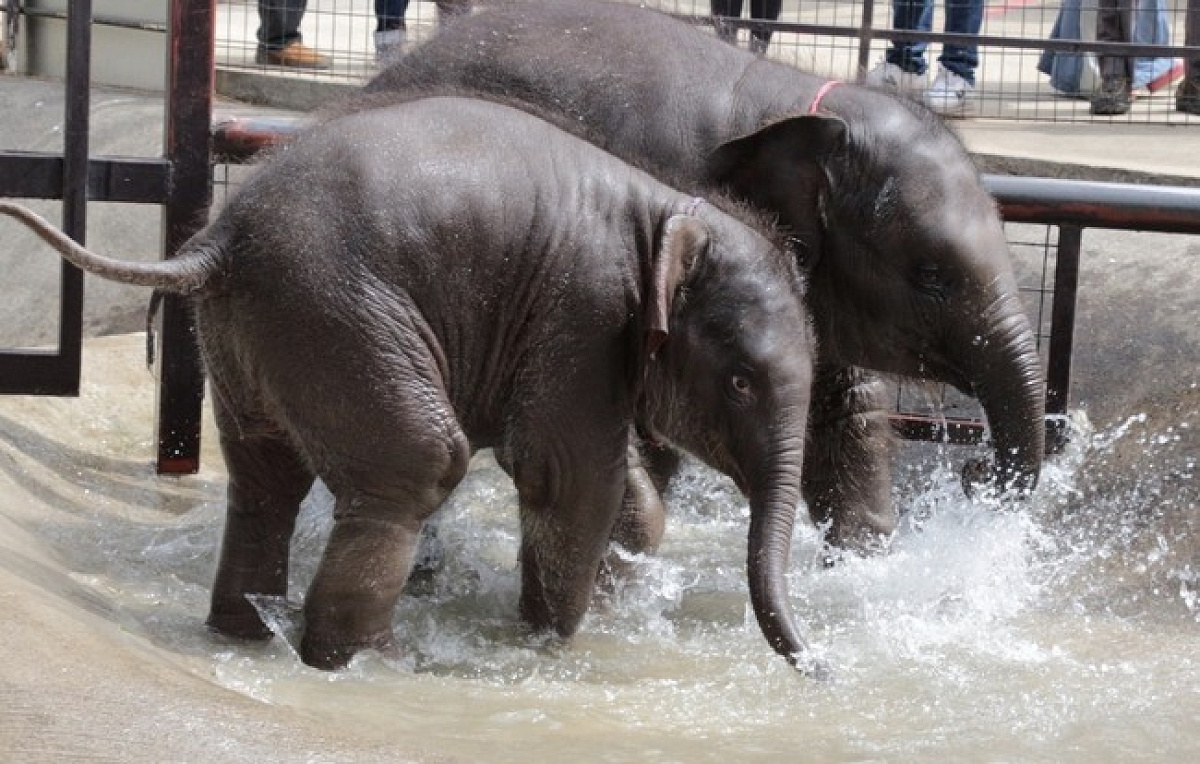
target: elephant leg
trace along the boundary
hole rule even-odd
[[[538,444],[536,448],[513,449],[521,455],[513,463],[513,475],[520,497],[521,529],[520,563],[522,579],[519,614],[536,630],[552,630],[565,639],[574,633],[590,605],[601,566],[623,504],[626,434],[620,431],[611,432],[583,427],[574,429],[571,443]],[[535,437],[544,438],[546,430],[534,428]]]
[[[681,460],[679,452],[667,444],[656,445],[641,439],[631,430],[630,443],[627,449],[627,464],[625,490],[620,514],[614,527],[612,541],[633,554],[655,553],[662,541],[665,529],[666,509],[663,497],[670,480],[677,473]],[[610,589],[619,581],[630,577],[629,567],[615,550],[610,550],[605,559],[600,580],[603,587]]]
[[[342,668],[361,649],[389,650],[393,643],[392,622],[395,608],[409,576],[423,525],[467,473],[471,447],[457,420],[431,356],[410,359],[383,352],[362,352],[355,360],[362,368],[315,370],[330,376],[314,380],[320,390],[336,390],[343,401],[364,401],[364,405],[312,407],[296,415],[296,425],[313,451],[320,449],[318,471],[335,498],[333,529],[304,602],[305,628],[299,651],[304,663],[322,669]]]
[[[290,543],[300,505],[315,479],[313,473],[289,441],[271,427],[257,427],[249,422],[236,420],[217,396],[214,406],[221,433],[221,444],[229,477],[227,493],[227,515],[207,623],[209,627],[224,635],[245,639],[269,639],[271,633],[246,595],[286,596]]]
[[[891,499],[892,433],[886,409],[886,388],[879,376],[851,367],[831,367],[820,363],[814,380],[809,437],[805,455],[803,493],[813,519],[819,525],[828,524],[827,541],[831,546],[862,553],[879,551],[895,529],[897,518]]]
[[[613,527],[611,541],[626,552],[634,554],[654,553],[661,542],[665,526],[665,508],[659,484],[648,469],[651,465],[645,462],[635,436],[631,433],[627,454],[624,494],[619,515]],[[601,567],[599,582],[603,590],[610,590],[620,581],[628,579],[632,573],[630,566],[624,561],[618,550],[610,548]]]

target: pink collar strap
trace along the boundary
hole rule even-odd
[[[820,107],[821,102],[826,95],[836,86],[841,82],[833,79],[824,83],[818,91],[808,109],[808,114],[816,114]]]
[[[688,204],[683,214],[690,216],[694,216],[699,207],[705,204],[705,199],[698,197],[694,197]]]

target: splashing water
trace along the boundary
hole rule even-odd
[[[1163,525],[1166,486],[1193,479],[1194,459],[1108,496],[1088,489],[1085,478],[1096,462],[1126,440],[1143,438],[1142,451],[1164,445],[1135,418],[1097,435],[1076,415],[1070,449],[1048,463],[1039,492],[1029,501],[967,500],[955,471],[962,451],[939,446],[896,492],[903,519],[887,554],[867,559],[850,555],[826,570],[818,530],[802,523],[796,530],[789,581],[794,607],[815,648],[835,669],[832,682],[800,678],[770,651],[749,608],[744,572],[749,509],[730,482],[690,462],[670,489],[667,536],[659,555],[629,557],[636,574],[591,612],[568,647],[526,632],[518,621],[517,514],[515,491],[487,453],[477,456],[469,475],[437,517],[446,565],[402,599],[394,619],[402,659],[360,655],[345,672],[323,673],[301,665],[293,648],[300,628],[299,603],[329,531],[332,499],[319,485],[304,505],[294,543],[290,600],[262,599],[256,603],[278,637],[264,647],[226,643],[202,629],[223,503],[214,497],[168,522],[136,521],[87,529],[58,528],[52,541],[76,562],[75,584],[129,630],[199,663],[220,685],[265,703],[312,710],[347,726],[424,742],[440,752],[494,762],[580,758],[614,761],[939,760],[1058,760],[1188,758],[1200,750],[1195,720],[1200,713],[1200,573],[1194,540]]]

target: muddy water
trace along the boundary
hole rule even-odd
[[[394,619],[404,657],[362,656],[346,671],[332,675],[303,667],[294,652],[298,604],[329,528],[330,497],[319,487],[306,502],[296,539],[291,600],[259,603],[281,637],[262,648],[223,643],[202,628],[223,511],[219,469],[181,483],[160,480],[120,454],[149,448],[117,401],[85,397],[80,402],[38,402],[28,417],[3,410],[0,475],[51,510],[6,509],[25,538],[21,555],[38,554],[38,566],[9,565],[42,595],[120,632],[135,656],[171,677],[181,705],[196,679],[242,703],[232,724],[257,725],[256,708],[294,716],[297,729],[323,724],[345,736],[328,749],[297,754],[280,738],[278,760],[352,760],[356,736],[466,761],[1036,761],[1197,760],[1200,750],[1200,578],[1194,497],[1196,454],[1176,447],[1187,429],[1155,429],[1143,416],[1095,434],[1079,416],[1073,448],[1053,462],[1035,501],[1009,504],[963,498],[954,472],[962,449],[923,448],[906,458],[896,496],[906,513],[889,555],[821,567],[817,530],[802,525],[794,543],[790,583],[795,609],[836,676],[826,684],[803,679],[770,653],[748,608],[744,576],[747,506],[727,481],[691,465],[672,488],[670,522],[661,555],[634,560],[638,576],[590,614],[575,642],[566,648],[525,633],[515,618],[518,591],[515,494],[488,454],[482,454],[440,518],[446,568],[405,597]],[[1162,470],[1092,486],[1092,469],[1118,459],[1122,445]],[[43,436],[82,427],[83,435]]]
[[[220,474],[165,492],[151,476],[88,477],[114,465],[82,463],[78,487],[60,486],[72,509],[70,520],[25,523],[55,562],[36,579],[46,593],[102,615],[135,641],[155,646],[146,655],[254,702],[318,717],[353,736],[355,729],[455,758],[493,762],[588,760],[620,762],[784,762],[788,760],[1194,760],[1200,749],[1200,577],[1195,537],[1153,524],[1176,522],[1151,510],[1122,518],[1121,500],[1145,504],[1146,481],[1124,498],[1108,494],[1105,516],[1085,519],[1088,507],[1074,506],[1087,465],[1123,438],[1153,440],[1134,418],[1124,432],[1078,433],[1074,449],[1053,464],[1037,501],[1010,505],[963,499],[952,469],[960,450],[933,450],[908,469],[897,494],[907,513],[888,556],[845,560],[831,570],[822,569],[816,530],[802,526],[793,548],[792,599],[817,648],[836,669],[833,682],[803,680],[769,653],[746,603],[744,572],[746,506],[730,484],[700,468],[690,466],[672,489],[667,541],[659,557],[635,560],[638,577],[590,614],[574,644],[564,648],[526,634],[516,620],[516,495],[485,452],[445,510],[440,525],[446,567],[404,599],[394,621],[405,657],[363,656],[343,673],[327,674],[303,667],[294,653],[297,602],[260,602],[282,638],[258,648],[222,643],[202,629],[222,510]],[[304,590],[329,527],[330,496],[318,487],[304,507],[294,553],[293,597]],[[47,458],[30,445],[5,468],[32,481]],[[7,421],[10,445],[27,431]],[[1195,480],[1185,457],[1176,479]],[[97,431],[120,426],[103,418]]]

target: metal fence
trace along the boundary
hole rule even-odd
[[[1095,43],[1096,0],[986,0],[982,27],[978,36],[943,34],[946,4],[961,0],[936,0],[930,32],[893,30],[891,0],[783,0],[779,21],[767,22],[743,18],[726,22],[739,30],[739,44],[746,46],[750,28],[770,28],[773,32],[766,54],[776,60],[834,78],[852,80],[881,60],[891,40],[922,40],[930,42],[927,60],[932,74],[944,43],[977,42],[980,54],[976,90],[964,116],[1034,121],[1111,121],[1200,125],[1200,117],[1174,111],[1174,85],[1183,75],[1182,59],[1189,50],[1200,56],[1200,49],[1183,46],[1185,0],[1136,0],[1134,35],[1141,43]],[[374,3],[364,0],[310,0],[301,27],[305,43],[329,58],[330,69],[322,71],[267,69],[256,62],[257,0],[228,0],[218,4],[217,64],[227,71],[269,71],[280,77],[298,77],[325,83],[361,83],[376,71]],[[1091,116],[1087,97],[1092,82],[1085,73],[1075,93],[1056,89],[1044,69],[1051,68],[1046,54],[1057,55],[1060,73],[1077,64],[1087,73],[1097,51],[1127,52],[1138,58],[1134,108],[1118,117]],[[410,0],[405,18],[405,48],[435,32],[439,13],[433,0]],[[711,25],[710,0],[645,0],[643,4]],[[1055,82],[1061,86],[1068,77],[1058,76]]]

